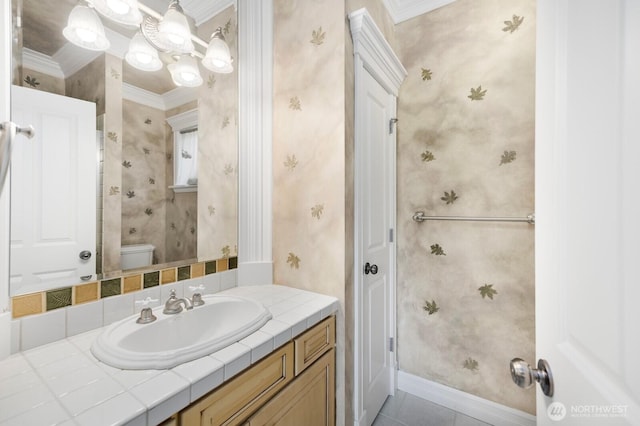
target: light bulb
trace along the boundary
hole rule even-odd
[[[106,38],[104,28],[98,16],[94,10],[86,6],[78,5],[74,7],[69,15],[67,25],[63,30],[64,37],[72,43],[83,48],[96,51],[103,51],[108,49],[110,45],[110,41]]]
[[[167,67],[175,84],[179,86],[192,87],[196,87],[201,85],[203,81],[199,71],[197,61],[192,56],[185,54],[179,58],[178,62],[168,65]]]
[[[137,32],[130,41],[128,50],[125,56],[125,60],[133,67],[144,71],[156,71],[162,68],[162,63],[158,56],[158,52],[150,45],[141,32]]]

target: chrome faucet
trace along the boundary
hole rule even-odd
[[[193,305],[192,301],[188,298],[181,298],[179,299],[176,297],[175,290],[171,290],[169,299],[166,301],[165,306],[163,312],[165,314],[177,314],[183,311],[183,307],[180,305],[183,304],[184,305],[184,309],[189,310],[193,309]]]

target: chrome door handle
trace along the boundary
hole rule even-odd
[[[84,250],[79,253],[79,258],[84,261],[88,260],[90,259],[92,255],[91,251],[87,250]]]
[[[527,362],[519,358],[513,358],[510,363],[510,367],[512,379],[519,387],[528,388],[532,386],[535,381],[539,383],[544,394],[550,397],[554,395],[554,385],[553,378],[550,367],[547,361],[541,358],[538,362],[537,369],[531,368]]]
[[[368,261],[365,265],[364,270],[365,275],[372,274],[374,275],[377,274],[378,270],[378,266],[374,264],[372,266]]]
[[[4,184],[4,183],[11,159],[12,146],[13,140],[16,134],[22,134],[31,139],[35,133],[33,126],[29,125],[25,127],[21,127],[12,122],[0,123],[0,190]]]

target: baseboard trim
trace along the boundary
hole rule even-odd
[[[528,413],[505,406],[473,395],[402,371],[398,371],[397,384],[398,389],[411,394],[496,426],[536,426],[536,417]]]

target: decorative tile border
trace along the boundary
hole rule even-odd
[[[69,306],[95,301],[103,298],[140,291],[148,288],[180,281],[229,270],[237,269],[238,260],[236,256],[214,260],[130,275],[125,275],[89,283],[84,283],[69,287],[59,288],[42,292],[28,294],[12,297],[11,301],[12,307],[12,315],[14,319],[30,315],[38,314]]]

